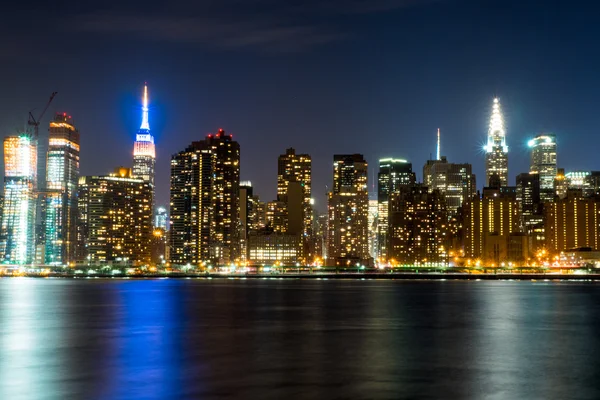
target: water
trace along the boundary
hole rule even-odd
[[[0,399],[131,399],[180,398],[315,399],[402,399],[600,399],[600,285],[592,283],[351,281],[347,280],[99,280],[77,280],[12,278],[0,280]]]

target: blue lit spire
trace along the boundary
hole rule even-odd
[[[140,130],[144,130],[149,131],[150,129],[148,119],[148,96],[147,83],[145,83],[144,90],[144,95],[142,111],[142,122],[140,128]]]

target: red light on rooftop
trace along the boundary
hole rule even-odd
[[[64,116],[66,117],[66,112],[64,112],[63,115]]]

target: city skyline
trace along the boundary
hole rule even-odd
[[[86,174],[82,172],[81,175],[97,175],[108,174],[114,167],[114,165],[120,165],[126,167],[132,167],[135,175],[135,168],[136,160],[135,151],[141,143],[148,142],[151,146],[150,152],[156,159],[160,157],[161,150],[161,143],[154,144],[154,132],[151,133],[148,121],[152,112],[147,97],[147,91],[148,83],[144,82],[142,100],[138,102],[138,109],[132,112],[138,116],[142,114],[141,125],[137,130],[132,129],[132,143],[136,146],[133,155],[129,154],[130,159],[114,163],[113,168],[106,171],[99,171],[97,167],[91,168],[96,171],[94,174]],[[552,137],[554,146],[561,141],[561,136],[553,132],[537,132],[530,135],[523,136],[522,140],[518,139],[521,145],[522,154],[515,154],[510,145],[512,135],[508,133],[506,140],[506,145],[512,149],[509,151],[508,174],[508,185],[513,187],[519,174],[530,172],[532,143],[538,138],[548,136]],[[432,149],[427,158],[422,160],[424,164],[439,157],[447,158],[446,146],[453,148],[451,144],[456,142],[452,136],[440,128],[436,129],[428,133],[429,138],[425,135],[417,135],[422,139],[416,142],[429,144]],[[458,159],[453,161],[459,163],[472,165],[474,171],[480,171],[481,177],[477,182],[476,189],[480,191],[486,186],[486,177],[485,170],[486,168],[485,149],[482,153],[481,149],[474,148],[470,151],[466,151],[459,154]],[[155,198],[155,206],[168,206],[169,200],[169,196],[168,183],[165,191],[164,183],[162,186],[158,185],[153,185],[157,194]],[[368,181],[368,191],[371,199],[376,198],[377,192],[377,179],[376,175],[378,170],[374,165],[369,166]],[[486,128],[486,132],[481,134],[482,139],[482,143],[485,143],[491,129],[489,125],[494,123],[495,114],[494,107],[500,99],[497,97],[491,97],[493,106],[488,109],[488,126],[482,129],[482,133]],[[321,213],[326,212],[326,197],[329,190],[324,187],[320,190],[314,190],[317,210]],[[254,192],[262,198],[269,198],[272,189],[277,196],[277,184],[271,184],[264,185],[257,185],[261,187],[270,186],[267,194],[256,190]],[[256,176],[248,176],[243,167],[247,163],[243,163],[241,168],[242,180],[250,180],[254,182],[261,182],[262,175]],[[570,169],[563,164],[559,158],[557,165],[569,171],[595,170],[594,165],[581,168]],[[399,152],[379,150],[379,154],[384,154],[390,156],[372,160],[375,162],[392,157],[397,157]],[[414,171],[418,183],[426,180],[419,166]],[[409,162],[418,166],[422,161],[403,154],[404,158]],[[510,166],[514,163],[523,164],[524,168],[521,172]],[[240,143],[245,145],[243,135],[236,135],[236,140],[242,139]],[[315,180],[318,181],[324,179],[319,177],[319,171],[316,171]],[[323,171],[325,174],[325,178],[330,180],[332,176],[327,176],[328,171]],[[266,174],[273,174],[272,168],[268,168]],[[503,130],[506,129],[504,118],[502,118]],[[332,149],[330,156],[336,153],[336,149]],[[275,160],[273,168],[277,169],[277,160]],[[164,172],[157,169],[152,173],[159,173]],[[172,144],[168,142],[162,144],[165,146]],[[304,143],[301,147],[311,147]],[[45,126],[46,121],[42,121],[42,126]],[[325,200],[319,201],[322,196]],[[48,144],[43,144],[47,149]],[[278,152],[284,152],[285,148]],[[78,118],[77,125],[80,125]],[[327,183],[326,187],[331,186]],[[6,138],[11,135],[5,135]],[[151,181],[154,181],[153,175]],[[13,135],[17,135],[17,131]],[[485,144],[481,145],[485,148]],[[62,113],[55,113],[58,115]],[[301,150],[301,152],[308,153]]]
[[[388,157],[409,159],[422,181],[420,167],[435,150],[437,127],[442,129],[442,153],[455,163],[471,162],[480,187],[484,184],[482,147],[487,129],[491,99],[498,96],[503,104],[510,148],[509,181],[512,185],[517,174],[528,170],[527,141],[540,133],[556,133],[560,150],[559,166],[571,170],[593,168],[594,145],[579,148],[577,144],[594,142],[599,59],[591,51],[598,28],[592,18],[599,6],[579,1],[577,7],[562,8],[559,1],[549,1],[542,7],[535,1],[449,1],[429,2],[385,2],[381,7],[353,4],[353,13],[339,11],[340,1],[329,2],[330,9],[309,1],[303,21],[292,21],[292,27],[307,26],[331,38],[323,44],[297,46],[304,35],[275,35],[275,45],[264,38],[277,21],[290,21],[285,5],[266,3],[262,9],[269,21],[248,27],[255,14],[242,7],[230,17],[238,31],[211,40],[199,33],[197,38],[165,38],[165,24],[202,16],[223,27],[223,16],[201,5],[164,10],[160,16],[152,14],[153,2],[144,7],[125,5],[117,11],[109,7],[94,20],[87,4],[59,9],[41,4],[29,30],[17,23],[27,11],[14,4],[3,13],[9,21],[0,29],[15,40],[1,53],[11,61],[2,64],[6,95],[0,102],[0,129],[6,136],[24,125],[28,110],[41,108],[51,91],[59,92],[47,115],[57,111],[70,113],[83,134],[81,174],[106,174],[116,165],[128,165],[135,131],[139,124],[140,92],[146,79],[152,91],[151,122],[157,145],[157,206],[168,200],[168,167],[171,154],[220,127],[232,132],[244,148],[242,180],[253,180],[255,192],[264,198],[274,198],[276,172],[271,169],[262,177],[262,159],[275,165],[277,156],[289,146],[312,156],[315,179],[312,186],[320,210],[324,210],[331,154],[361,152],[369,162]],[[63,62],[55,65],[46,54],[60,42]],[[67,17],[70,31],[44,29]],[[244,44],[243,38],[261,32],[259,44]],[[145,35],[136,19],[153,22]],[[30,48],[40,49],[40,56],[24,50]],[[112,57],[101,56],[109,48]],[[232,5],[226,0],[219,8]],[[334,142],[345,139],[339,148]]]

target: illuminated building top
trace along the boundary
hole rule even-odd
[[[508,152],[508,148],[506,144],[504,120],[501,111],[499,99],[495,97],[493,105],[488,134],[488,139],[487,144],[485,147],[485,151],[489,153],[494,151],[494,147],[501,146],[504,152]]]
[[[133,159],[133,176],[138,177],[150,182],[153,187],[154,185],[155,167],[155,156],[156,158],[154,139],[150,131],[148,115],[149,114],[148,101],[148,89],[146,83],[144,89],[142,112],[142,122],[139,130],[136,136],[136,140],[134,144]]]
[[[155,158],[155,150],[154,139],[150,132],[148,114],[149,110],[148,105],[148,89],[146,84],[144,87],[144,93],[142,111],[142,122],[139,130],[136,136],[136,142],[134,148],[134,156],[147,156]]]
[[[144,94],[142,112],[142,122],[140,128],[140,130],[144,130],[148,131],[150,130],[148,118],[148,95],[147,84],[145,84],[144,89]]]
[[[486,157],[486,186],[489,186],[495,176],[499,177],[501,186],[506,186],[508,183],[508,147],[506,143],[506,134],[505,125],[499,101],[496,97],[493,102],[492,113],[489,126],[487,138],[487,142],[483,147]]]

